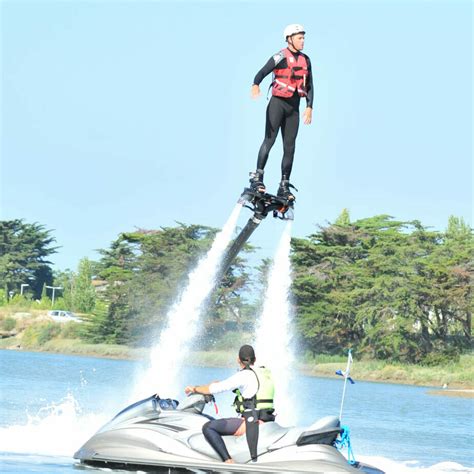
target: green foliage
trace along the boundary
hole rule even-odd
[[[447,239],[452,239],[460,241],[468,242],[472,238],[471,229],[465,222],[463,218],[461,218],[451,215],[448,220],[448,226],[446,230],[445,235]]]
[[[100,294],[100,298],[107,306],[106,310],[98,307],[90,323],[87,333],[87,340],[97,340],[118,343],[144,344],[164,325],[166,313],[179,294],[179,290],[186,284],[189,272],[210,247],[217,230],[197,225],[187,225],[180,223],[175,227],[167,227],[152,231],[140,230],[136,232],[121,234],[109,249],[100,251],[102,258],[97,267],[97,276],[107,282],[105,291]],[[248,277],[244,270],[243,260],[239,258],[229,270],[222,282],[210,299],[213,303],[207,313],[207,320],[203,323],[208,326],[216,320],[234,319],[238,321],[243,312],[243,302],[240,296],[247,285]]]
[[[421,362],[421,365],[435,367],[433,366],[438,366],[447,365],[453,362],[459,362],[460,358],[460,354],[458,349],[454,347],[443,347],[437,352],[432,352],[424,356]]]
[[[0,328],[5,331],[12,331],[16,326],[16,321],[14,318],[7,316],[7,317],[0,319]]]
[[[59,298],[55,298],[54,305],[50,308],[53,310],[70,310],[70,307],[67,307],[65,302],[64,298],[60,297]]]
[[[356,379],[364,380],[391,381],[397,383],[406,383],[431,386],[441,386],[445,383],[453,387],[459,387],[472,388],[474,381],[474,354],[464,354],[458,360],[444,359],[441,365],[431,366],[424,364],[411,364],[379,360],[362,360],[357,356],[351,369],[352,376]],[[321,376],[334,376],[335,371],[345,367],[345,360],[336,363],[330,360],[318,360],[318,362],[307,363],[300,367],[306,372]]]
[[[113,311],[109,311],[109,304],[103,301],[97,300],[93,311],[88,320],[83,325],[82,337],[85,340],[92,343],[115,343],[117,339],[120,339],[120,328],[117,326],[123,322],[115,320]]]
[[[62,323],[60,329],[59,337],[63,339],[80,339],[83,334],[82,324],[76,323],[78,322],[70,321],[72,322]]]
[[[74,286],[71,292],[72,300],[72,306],[74,310],[79,312],[88,313],[94,309],[95,305],[96,296],[94,288],[92,284],[92,264],[90,260],[84,257],[79,263],[78,274],[73,283]]]
[[[18,294],[12,297],[8,302],[8,306],[15,309],[16,311],[20,311],[29,309],[31,306],[31,300],[23,296],[23,295]]]
[[[132,244],[128,239],[125,234],[121,234],[118,239],[111,243],[110,249],[103,249],[98,251],[102,256],[101,260],[97,265],[97,274],[106,281],[120,281],[122,282],[130,280],[133,276],[137,263],[137,259],[139,252],[135,245]]]
[[[402,222],[384,214],[351,222],[349,213],[345,208],[333,224],[318,228],[312,236],[292,239],[292,255],[294,271],[293,289],[297,332],[307,359],[331,361],[343,355],[350,346],[359,358],[386,360],[393,364],[404,362],[430,366],[458,360],[461,353],[469,349],[471,343],[474,269],[474,240],[472,230],[462,219],[452,216],[444,233],[425,229],[419,221]],[[85,323],[62,326],[50,323],[28,329],[24,341],[32,347],[51,342],[51,338],[73,340],[80,337],[91,343],[142,345],[151,340],[163,326],[167,312],[187,282],[188,274],[210,247],[217,230],[202,226],[181,224],[152,231],[142,230],[122,234],[105,250],[100,250],[100,262],[81,259],[77,273],[68,270],[52,275],[45,257],[56,250],[50,246],[54,240],[42,226],[16,220],[0,222],[0,286],[0,306],[8,306],[8,310],[51,309],[51,295],[45,288],[46,284],[61,287],[62,291],[56,293],[55,308],[85,313]],[[258,270],[256,281],[252,281],[243,254],[239,255],[210,298],[202,321],[207,340],[205,346],[212,349],[239,346],[239,336],[251,331],[261,302],[251,306],[245,299],[249,289],[259,294],[264,293],[271,261],[264,260]],[[26,281],[30,282],[30,295],[19,296],[20,284]],[[33,293],[36,299],[41,292],[41,300],[37,302],[29,299]],[[14,291],[13,299],[8,300],[8,291]]]
[[[44,284],[42,290],[41,295],[41,299],[36,301],[36,309],[45,309],[50,310],[52,306],[52,300],[48,297],[47,292],[46,284]]]
[[[372,358],[411,362],[422,362],[439,357],[430,354],[444,354],[448,357],[454,357],[452,347],[469,347],[471,334],[473,263],[473,237],[471,231],[460,221],[452,218],[446,235],[426,230],[418,221],[406,222],[395,221],[389,216],[377,216],[350,223],[347,216],[341,215],[335,224],[324,227],[307,239],[293,239],[293,259],[296,275],[293,287],[297,305],[297,326],[306,347],[313,353],[339,353],[349,347],[357,348],[360,354]]]
[[[347,361],[347,356],[338,355],[322,354],[314,354],[307,350],[304,354],[301,360],[304,364],[311,365],[321,364],[336,363],[344,367]]]
[[[74,297],[76,278],[76,274],[70,270],[63,271],[59,271],[54,273],[54,286],[62,288],[61,293],[61,297],[55,301],[55,307],[59,309],[70,310],[74,310]]]
[[[41,323],[33,324],[28,327],[23,334],[22,339],[22,343],[25,347],[30,348],[34,348],[43,346],[47,342],[58,336],[61,332],[61,328],[59,324],[51,322],[43,322]]]
[[[20,293],[21,284],[28,284],[35,297],[39,297],[43,284],[52,282],[50,263],[46,258],[56,252],[57,247],[50,247],[55,240],[51,235],[49,231],[37,223],[29,224],[20,219],[6,221],[0,221],[0,288],[4,288],[6,296],[11,291]]]
[[[350,215],[348,209],[345,208],[336,220],[334,224],[341,227],[348,226],[350,225]]]

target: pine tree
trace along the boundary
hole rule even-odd
[[[6,221],[0,221],[0,288],[4,289],[8,298],[9,291],[19,292],[22,284],[27,283],[35,298],[39,298],[44,283],[51,284],[52,280],[51,262],[47,260],[48,256],[56,253],[57,247],[50,246],[56,241],[49,230],[45,230],[43,226],[37,223],[32,224],[26,223],[21,219]]]

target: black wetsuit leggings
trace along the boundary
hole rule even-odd
[[[259,151],[257,163],[257,169],[264,170],[271,149],[277,137],[279,129],[281,128],[284,152],[281,167],[282,175],[289,179],[292,168],[295,149],[295,144],[299,126],[299,109],[300,97],[297,95],[288,99],[272,96],[268,105],[266,114],[265,137]]]
[[[202,430],[206,439],[219,455],[223,461],[225,461],[231,458],[221,435],[234,435],[243,422],[243,418],[224,418],[210,421],[203,425]]]

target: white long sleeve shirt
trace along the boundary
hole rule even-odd
[[[211,394],[215,394],[233,390],[238,388],[244,398],[251,398],[258,392],[258,381],[255,373],[251,370],[242,370],[222,381],[209,384],[209,390]]]

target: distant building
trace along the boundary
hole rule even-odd
[[[105,280],[100,280],[96,279],[91,281],[92,285],[97,293],[101,293],[105,292],[108,286],[108,282]]]

